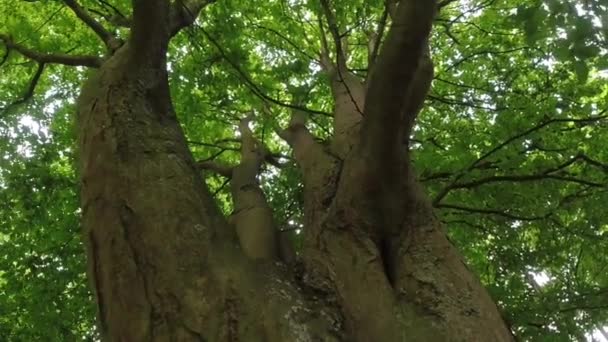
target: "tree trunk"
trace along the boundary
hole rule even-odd
[[[298,263],[287,262],[276,251],[276,238],[267,228],[273,224],[264,210],[269,209],[254,177],[261,162],[244,150],[241,164],[232,170],[234,203],[244,203],[242,210],[255,207],[257,211],[228,221],[220,214],[190,153],[171,104],[164,55],[173,30],[168,24],[163,31],[163,14],[152,10],[151,4],[163,1],[135,1],[133,38],[115,52],[88,81],[77,104],[82,187],[81,199],[91,281],[97,299],[100,332],[107,341],[502,341],[513,340],[494,303],[445,236],[427,200],[414,179],[404,141],[427,87],[417,80],[434,8],[425,2],[403,1],[366,90],[357,82],[357,102],[336,98],[336,142],[329,149],[317,143],[295,112],[291,125],[280,135],[288,141],[303,172],[305,187],[305,228],[304,245]],[[138,18],[144,12],[159,24],[152,32],[137,30]],[[334,96],[347,96],[349,87],[335,85]],[[350,82],[355,76],[350,74],[335,81]],[[409,17],[421,21],[419,27],[406,21]],[[364,91],[365,101],[359,100]]]

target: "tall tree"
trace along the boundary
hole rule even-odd
[[[608,115],[599,104],[606,91],[593,76],[605,56],[596,46],[603,33],[594,23],[606,7],[561,7],[555,2],[523,2],[512,8],[497,8],[490,2],[422,1],[409,0],[354,4],[338,1],[272,1],[258,8],[239,2],[144,0],[114,3],[65,1],[42,3],[7,3],[21,8],[58,8],[38,29],[27,21],[11,20],[0,37],[6,51],[4,62],[27,60],[33,73],[22,97],[4,102],[3,117],[9,118],[41,92],[43,104],[69,89],[57,75],[63,76],[71,86],[83,79],[74,122],[83,240],[86,246],[89,278],[97,308],[98,330],[103,339],[122,341],[206,340],[300,341],[387,341],[416,340],[512,341],[512,317],[506,322],[484,287],[446,236],[442,223],[478,228],[477,237],[452,234],[469,256],[498,245],[489,256],[501,255],[500,242],[509,241],[510,233],[496,234],[496,230],[521,230],[519,249],[537,249],[545,233],[532,224],[538,221],[560,227],[562,234],[580,225],[580,201],[604,198],[607,165],[590,140],[574,154],[563,134],[606,136],[600,129]],[[518,199],[518,191],[498,198],[504,184],[533,184],[539,192],[547,182],[558,183],[545,193],[546,203],[529,204],[531,215],[496,207]],[[605,291],[607,280],[579,267],[602,262],[581,253],[576,259],[575,276],[591,302]],[[549,292],[538,285],[538,275],[549,269],[521,266],[515,279],[501,279],[501,265],[486,273],[488,285],[521,281],[538,293]],[[61,19],[83,26],[74,32],[75,40],[88,43],[64,54],[66,40],[37,33],[51,21],[61,28]],[[554,39],[542,22],[559,11],[583,12],[576,21],[556,19],[555,29],[574,26],[567,38]],[[585,213],[591,226],[577,229],[576,235],[605,239],[605,221]],[[49,264],[46,253],[29,253],[30,273]],[[553,322],[540,315],[518,323],[549,331]],[[458,70],[479,56],[490,57],[463,77]],[[489,31],[476,21],[483,12],[485,23],[502,23],[505,31]],[[594,326],[563,327],[566,336],[578,336]],[[470,258],[476,270],[493,265],[492,258]],[[51,151],[37,163],[63,159],[60,151]],[[77,68],[56,72],[44,79],[45,71],[57,65]],[[417,119],[427,99],[429,103],[427,121]],[[510,71],[507,65],[515,60],[524,64],[519,71]],[[558,309],[575,314],[586,308],[571,306]],[[470,26],[484,34],[471,35],[461,29]],[[522,25],[523,36],[507,30]],[[420,183],[424,182],[433,196],[429,199]],[[9,242],[17,238],[10,231],[5,238]],[[551,84],[562,73],[563,83]],[[516,326],[513,331],[533,335]],[[466,131],[455,138],[453,130]],[[591,322],[602,322],[602,313]],[[17,210],[18,218],[29,210]],[[286,186],[271,183],[286,180]]]

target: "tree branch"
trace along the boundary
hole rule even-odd
[[[213,191],[212,195],[215,199],[216,197],[226,186],[230,182],[230,178],[226,178],[218,188]]]
[[[232,151],[239,152],[242,150],[233,146],[227,146],[220,144],[230,142],[237,143],[241,143],[241,139],[233,138],[223,139],[211,143],[196,141],[187,141],[188,144],[196,145],[214,148],[219,150],[209,157],[201,161],[207,161],[212,160],[216,158],[220,155],[227,151]],[[265,145],[261,142],[257,141],[262,145],[260,147],[263,151],[264,157],[264,161],[269,164],[275,167],[281,168],[285,165],[280,162],[280,159],[284,159],[288,160],[292,159],[289,155],[273,152]]]
[[[287,128],[276,130],[277,135],[289,144],[293,151],[294,158],[300,167],[304,175],[305,183],[312,184],[315,177],[319,175],[318,167],[324,163],[329,163],[330,156],[326,152],[321,144],[316,140],[314,135],[307,129],[306,124],[308,116],[305,111],[293,110],[291,114],[291,118]],[[266,107],[267,115],[269,110]]]
[[[7,113],[12,107],[17,106],[26,102],[33,97],[36,87],[44,71],[45,64],[39,62],[35,73],[30,82],[28,87],[25,92],[22,98],[12,102],[5,107],[0,110],[0,112],[3,115]]]
[[[292,47],[298,53],[304,56],[310,60],[322,65],[322,63],[320,59],[313,56],[307,52],[305,50],[302,46],[300,46],[295,42],[284,34],[280,32],[275,29],[261,25],[257,23],[250,19],[249,18],[250,25],[256,28],[267,31],[275,35]]]
[[[508,109],[516,109],[518,108],[501,107],[485,106],[483,101],[476,101],[477,103],[470,101],[462,101],[455,99],[446,98],[440,97],[430,94],[426,96],[431,100],[437,102],[446,104],[452,106],[460,106],[473,108],[480,109],[487,111],[498,112]]]
[[[384,0],[385,8],[386,8],[391,19],[392,19],[393,21],[397,14],[397,8],[399,0]]]
[[[461,64],[482,55],[497,55],[508,54],[525,50],[532,49],[528,46],[524,46],[505,50],[486,50],[478,51],[474,52],[469,55],[465,56],[458,60],[453,63],[443,70],[441,72],[445,74],[451,70],[456,68]]]
[[[231,193],[234,205],[234,211],[231,216],[231,221],[235,227],[240,244],[246,256],[253,259],[267,259],[274,260],[281,258],[285,261],[292,260],[288,241],[280,242],[272,210],[259,184],[258,177],[262,163],[270,158],[270,153],[267,147],[255,138],[253,133],[249,127],[249,123],[253,120],[254,112],[240,120],[238,127],[240,133],[241,153],[240,163],[232,168],[219,163],[205,160],[197,162],[197,166],[202,169],[211,170],[230,179]]]
[[[124,15],[118,8],[106,0],[97,0],[102,6],[103,7],[107,9],[111,9],[115,16],[117,16],[129,22],[128,27],[131,27],[131,20]]]
[[[402,126],[402,138],[408,147],[409,147],[410,134],[416,118],[422,109],[431,86],[434,76],[434,66],[430,54],[430,48],[426,42],[424,51],[420,57],[418,66],[411,84],[407,92],[406,103],[401,114]]]
[[[93,13],[103,18],[108,22],[114,26],[119,27],[126,28],[130,29],[132,24],[132,20],[126,17],[116,10],[114,14],[110,14],[91,8],[86,9],[91,13]]]
[[[569,176],[565,176],[540,173],[542,174],[522,175],[496,176],[488,177],[469,182],[452,184],[449,188],[450,190],[459,189],[471,189],[486,184],[504,182],[526,182],[544,180],[554,180],[577,183],[594,187],[604,187],[605,184],[590,181]]]
[[[88,14],[86,10],[79,5],[75,0],[63,0],[64,3],[73,11],[75,15],[97,34],[101,39],[110,51],[115,51],[123,43],[108,31],[98,22]]]
[[[133,65],[143,68],[150,68],[160,70],[165,70],[166,53],[170,37],[170,14],[171,6],[169,0],[132,0],[133,12],[133,21],[130,39],[130,50]]]
[[[219,145],[224,142],[226,142],[224,140],[211,143],[210,142],[194,141],[190,140],[186,142],[189,144],[201,146],[210,147],[226,151],[241,151],[236,147],[231,146]],[[239,141],[236,142],[240,142],[240,139]]]
[[[364,115],[361,133],[361,140],[362,154],[370,163],[384,172],[393,172],[393,176],[400,171],[399,161],[402,155],[400,135],[403,131],[402,126],[398,124],[401,120],[403,110],[407,104],[407,94],[415,79],[421,57],[425,49],[426,44],[436,10],[436,1],[430,0],[425,1],[407,0],[401,0],[398,6],[386,39],[382,46],[374,71],[371,77],[365,103]],[[394,177],[386,175],[381,177],[390,179]]]
[[[328,28],[333,39],[336,50],[336,65],[339,70],[346,70],[346,56],[343,47],[340,34],[339,29],[336,18],[329,4],[328,0],[320,0],[320,3],[328,24]]]
[[[300,106],[281,101],[268,95],[254,83],[244,71],[240,68],[238,64],[231,60],[217,40],[215,40],[203,27],[199,26],[197,27],[218,51],[224,60],[237,72],[238,76],[242,78],[247,88],[249,88],[252,93],[263,101],[272,103],[282,107],[304,111],[313,114],[317,114],[330,117],[333,115],[330,113]]]
[[[466,220],[452,220],[448,221],[441,221],[445,226],[450,227],[454,224],[463,224],[479,230],[487,234],[491,234],[491,232],[489,229],[482,225],[472,223]]]
[[[532,221],[545,219],[551,215],[551,213],[545,215],[539,216],[534,216],[530,217],[513,214],[508,212],[495,209],[475,208],[463,206],[452,204],[439,204],[434,206],[435,208],[442,209],[450,209],[472,213],[486,214],[490,215],[494,215],[504,217],[512,220],[527,221]]]
[[[433,202],[435,206],[439,205],[441,200],[451,191],[457,189],[471,189],[485,184],[503,182],[524,182],[548,180],[552,180],[576,183],[593,187],[597,187],[604,188],[606,184],[595,182],[566,175],[558,175],[552,174],[564,169],[578,161],[582,160],[594,166],[599,167],[606,172],[608,171],[608,165],[596,161],[583,154],[579,154],[555,167],[545,170],[535,174],[527,175],[515,175],[493,176],[487,177],[472,181],[460,183],[454,182],[443,189]]]
[[[241,159],[239,164],[232,170],[231,189],[234,205],[234,212],[232,216],[240,243],[246,255],[253,259],[275,259],[279,256],[278,233],[274,220],[273,213],[261,188],[258,181],[258,176],[266,152],[263,146],[254,136],[248,125],[254,116],[253,112],[239,122],[239,129],[241,136]]]
[[[224,165],[214,161],[197,161],[196,166],[201,170],[208,170],[225,177],[230,179],[232,176],[233,171],[234,167]]]
[[[594,166],[601,168],[604,172],[608,172],[608,164],[605,164],[592,159],[586,155],[584,154],[579,154],[578,157],[579,159],[583,160],[588,163]]]
[[[439,1],[438,8],[440,9],[449,5],[454,2],[459,1],[457,0],[444,0],[440,2]]]
[[[335,152],[342,157],[346,155],[350,150],[357,132],[354,128],[361,120],[363,115],[363,104],[365,96],[365,87],[359,78],[347,69],[347,56],[335,15],[330,6],[328,0],[320,0],[321,6],[328,23],[328,27],[336,48],[336,56],[335,67],[329,59],[328,45],[326,41],[321,20],[319,22],[322,35],[322,55],[326,70],[330,76],[332,92],[334,99],[334,138],[332,142],[332,146]]]
[[[527,130],[526,130],[507,139],[482,155],[470,165],[455,176],[452,183],[439,192],[437,196],[433,199],[433,204],[436,205],[453,189],[458,185],[458,181],[467,174],[466,173],[477,167],[480,163],[506,146],[515,141],[532,133],[540,130],[547,126],[557,123],[578,123],[584,125],[596,122],[608,118],[608,115],[604,115],[608,110],[607,108],[596,115],[584,118],[559,118],[547,120],[540,123]],[[593,186],[598,183],[592,183]]]
[[[507,145],[521,138],[539,130],[549,125],[556,123],[566,123],[570,122],[577,123],[589,123],[599,121],[608,118],[608,115],[604,115],[608,110],[603,110],[603,111],[594,116],[592,116],[585,118],[559,118],[547,120],[538,124],[531,128],[509,138],[502,143],[485,153],[476,160],[469,168],[470,169],[478,164]]]
[[[380,49],[383,36],[385,31],[388,18],[388,8],[386,3],[385,8],[380,19],[378,26],[376,31],[371,34],[368,45],[368,79],[371,78],[371,74],[378,55]]]
[[[306,144],[311,143],[316,143],[314,137],[306,127],[307,116],[305,111],[293,110],[291,114],[290,121],[287,128],[283,130],[277,130],[276,133],[293,148],[298,144],[298,141],[304,141]],[[298,140],[298,135],[302,135],[300,136]]]
[[[253,118],[253,112],[246,117],[240,120],[238,128],[241,136],[241,162],[235,169],[235,173],[238,173],[242,182],[256,183],[256,178],[260,170],[262,163],[265,159],[264,150],[261,145],[254,136],[249,126],[249,124]]]
[[[320,33],[321,51],[319,52],[321,65],[326,72],[330,73],[334,72],[335,67],[333,62],[331,60],[329,52],[329,47],[323,24],[323,23],[320,17],[318,19],[318,24]]]
[[[28,48],[20,44],[14,43],[9,35],[0,33],[0,41],[3,41],[7,49],[12,49],[18,52],[24,56],[33,60],[39,63],[50,64],[59,64],[71,66],[83,66],[97,68],[101,66],[102,60],[97,56],[83,56],[63,54],[51,54],[38,52]]]
[[[199,14],[206,6],[215,2],[217,0],[176,0],[171,8],[170,27],[171,36],[175,36],[181,30],[193,24],[199,15]]]

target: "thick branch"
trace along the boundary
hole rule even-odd
[[[97,34],[105,44],[109,50],[113,51],[117,49],[122,43],[108,31],[98,22],[88,14],[86,10],[79,5],[75,0],[63,0],[66,5],[73,11],[75,15]]]
[[[397,9],[398,4],[399,0],[386,0],[384,1],[385,7],[392,20],[396,17]]]
[[[401,115],[403,129],[402,136],[405,141],[407,146],[409,146],[409,142],[410,134],[416,118],[423,107],[426,98],[430,88],[434,75],[434,67],[430,55],[430,48],[426,42],[425,45],[425,49],[420,59],[419,64],[410,87],[409,87],[406,99],[406,104]]]
[[[133,8],[133,22],[130,39],[130,43],[131,47],[130,52],[133,59],[133,64],[143,68],[151,68],[164,71],[165,67],[166,53],[170,37],[170,10],[171,8],[169,0],[132,0]]]
[[[307,116],[306,112],[293,109],[290,122],[287,128],[283,130],[277,130],[276,132],[283,140],[287,142],[294,151],[296,161],[301,164],[306,162],[311,158],[307,156],[312,150],[317,152],[322,151],[322,146],[316,141],[314,136],[306,127]]]
[[[176,35],[181,30],[193,24],[199,15],[203,8],[210,4],[215,2],[217,0],[176,0],[171,9],[170,26],[171,36]]]
[[[59,64],[73,66],[83,66],[97,68],[101,66],[102,60],[96,56],[83,56],[63,54],[52,54],[35,51],[24,46],[13,42],[10,36],[0,33],[0,41],[3,41],[7,48],[15,50],[24,56],[33,60],[39,63],[50,64]]]
[[[290,122],[287,128],[283,130],[277,130],[276,133],[289,144],[293,151],[294,158],[302,171],[305,185],[309,191],[321,181],[318,181],[324,177],[324,172],[331,169],[333,164],[336,163],[336,158],[326,152],[322,144],[318,142],[313,134],[306,127],[307,114],[303,111],[293,110]]]
[[[241,135],[241,152],[242,158],[246,158],[248,159],[255,160],[257,165],[262,163],[263,157],[261,148],[260,150],[258,145],[259,145],[254,137],[249,125],[253,117],[253,113],[239,122],[239,131]]]
[[[328,24],[328,27],[334,43],[336,51],[336,58],[335,65],[329,59],[329,51],[323,30],[323,23],[319,23],[322,36],[322,58],[324,66],[330,77],[333,97],[335,101],[334,116],[334,136],[332,142],[332,149],[338,156],[343,157],[350,151],[358,132],[357,125],[362,119],[365,96],[365,87],[359,78],[347,69],[347,54],[341,36],[335,15],[331,8],[328,0],[319,0]]]
[[[253,114],[240,121],[239,126],[241,149],[241,159],[238,165],[232,167],[217,162],[205,160],[197,162],[199,169],[210,170],[229,179],[231,187],[231,193],[234,205],[234,211],[230,218],[235,227],[239,241],[245,255],[252,259],[265,259],[276,260],[279,256],[286,260],[290,258],[288,245],[282,245],[279,249],[278,231],[274,222],[273,213],[259,184],[258,177],[262,164],[268,157],[268,149],[255,138],[248,125],[253,118]]]
[[[234,203],[234,213],[232,217],[243,250],[247,256],[253,259],[276,259],[279,254],[278,241],[277,237],[278,231],[274,222],[273,213],[259,184],[257,177],[266,154],[260,143],[254,137],[248,125],[253,118],[253,114],[241,120],[239,127],[241,135],[241,161],[233,170],[231,184],[232,195]]]
[[[334,101],[334,113],[333,128],[332,151],[342,158],[348,154],[357,141],[360,124],[363,118],[363,111],[366,91],[365,86],[360,79],[349,71],[337,69],[337,72],[331,75],[331,88]]]
[[[398,162],[401,158],[400,139],[402,128],[397,123],[401,121],[402,112],[407,103],[407,93],[414,82],[418,68],[431,28],[436,9],[436,1],[426,1],[402,0],[398,5],[393,22],[383,45],[370,81],[365,103],[363,123],[361,132],[362,144],[362,153],[372,164],[387,171],[400,172]]]

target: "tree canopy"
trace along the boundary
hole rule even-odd
[[[529,341],[577,341],[608,324],[608,219],[604,207],[608,200],[608,12],[606,1],[512,0],[442,0],[430,41],[436,73],[425,106],[412,132],[412,158],[420,181],[424,184],[451,239],[494,298],[515,335]],[[75,102],[84,78],[98,65],[109,43],[105,31],[125,39],[130,23],[131,2],[122,0],[0,0],[0,201],[5,204],[0,207],[0,339],[8,341],[61,341],[95,337],[94,303],[86,281],[84,252],[80,235],[74,123]],[[390,19],[385,1],[354,1],[278,0],[264,1],[220,0],[205,8],[198,20],[172,40],[167,59],[173,102],[195,158],[212,170],[239,162],[241,119],[250,118],[253,133],[269,151],[260,180],[284,236],[298,244],[302,227],[302,179],[289,148],[276,133],[289,122],[293,109],[309,117],[308,128],[322,142],[332,134],[330,114],[333,102],[327,74],[323,70],[324,59],[343,59],[350,71],[365,78]],[[206,179],[223,212],[230,213],[234,208],[223,172],[206,172]]]

